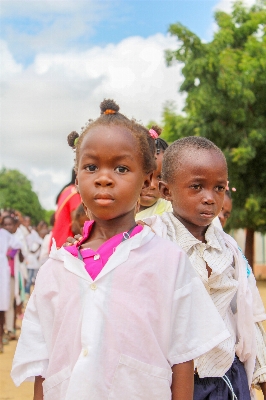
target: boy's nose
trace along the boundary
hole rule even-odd
[[[214,197],[212,193],[210,192],[205,192],[202,200],[204,201],[202,202],[209,204],[213,204],[214,202]]]

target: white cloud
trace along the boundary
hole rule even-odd
[[[82,41],[88,42],[90,37],[95,33],[95,28],[98,23],[111,16],[113,12],[111,1],[80,0],[0,0],[1,34],[3,39],[7,40],[12,51],[18,59],[28,60],[34,57],[36,53],[41,51],[60,52],[70,48],[77,48],[82,45]]]
[[[5,68],[1,80],[1,87],[0,164],[10,168],[16,168],[27,174],[33,182],[35,190],[39,193],[42,204],[49,209],[52,205],[52,200],[60,189],[70,178],[70,170],[73,163],[72,151],[66,144],[66,135],[73,130],[79,130],[89,118],[96,118],[99,114],[99,105],[103,98],[113,97],[120,106],[122,112],[146,123],[151,119],[160,121],[163,103],[167,100],[175,100],[181,110],[184,99],[178,92],[182,78],[180,65],[165,67],[164,50],[168,48],[175,49],[177,45],[175,38],[158,34],[145,39],[137,37],[128,38],[115,45],[108,45],[104,48],[96,47],[80,52],[55,53],[39,53],[32,64],[26,68],[17,63],[4,42],[0,43]]]
[[[232,4],[236,1],[228,0],[219,0],[219,1],[215,7],[213,8],[216,10],[221,10],[226,12],[229,13],[232,11]],[[251,7],[257,1],[255,0],[243,0],[244,5],[248,6],[246,7]]]

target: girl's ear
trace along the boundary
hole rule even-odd
[[[159,183],[159,187],[160,193],[162,197],[163,198],[171,202],[172,200],[172,196],[171,191],[169,187],[169,184],[163,181],[160,181]]]
[[[75,184],[77,192],[79,193],[79,189],[77,175],[75,179]]]
[[[82,203],[86,216],[90,219],[88,220],[92,220],[92,216],[90,211],[84,203],[82,201]]]
[[[142,189],[147,188],[150,186],[152,178],[153,172],[148,174],[144,177],[144,182],[142,188]]]

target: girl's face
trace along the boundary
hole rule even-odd
[[[126,128],[110,125],[112,126],[96,126],[91,129],[84,138],[80,148],[79,154],[77,178],[77,183],[82,200],[85,206],[90,210],[93,219],[97,218],[104,220],[108,220],[120,217],[131,213],[134,218],[135,207],[143,185],[149,185],[149,175],[143,172],[142,161],[137,140]]]
[[[174,215],[184,224],[189,231],[193,231],[197,227],[203,227],[208,226],[219,213],[223,204],[225,189],[227,185],[227,169],[224,159],[216,152],[212,150],[197,150],[195,151],[187,149],[181,157],[178,167],[176,170],[173,182],[169,183],[161,182],[160,187],[163,197],[172,202]]]
[[[163,154],[162,152],[157,155],[156,156],[156,161],[157,169],[153,171],[151,183],[149,187],[142,190],[140,196],[140,205],[147,208],[150,207],[156,203],[157,201],[161,196],[159,189],[159,182],[161,179],[161,172],[162,166]]]
[[[223,205],[221,210],[218,216],[222,226],[223,227],[225,226],[227,221],[230,216],[232,209],[232,199],[231,199],[226,195],[225,194]]]

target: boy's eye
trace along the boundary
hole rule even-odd
[[[161,175],[157,175],[157,179],[158,181],[161,180]]]
[[[89,165],[85,167],[85,169],[91,172],[97,171],[95,170],[97,169],[96,165]]]
[[[194,184],[190,186],[192,188],[196,190],[198,190],[202,188],[203,187],[199,184]]]
[[[217,186],[216,189],[218,192],[223,192],[225,189],[225,187],[223,186]]]
[[[129,171],[128,168],[127,168],[123,166],[120,166],[116,167],[115,171],[119,172],[120,173],[125,173]]]

